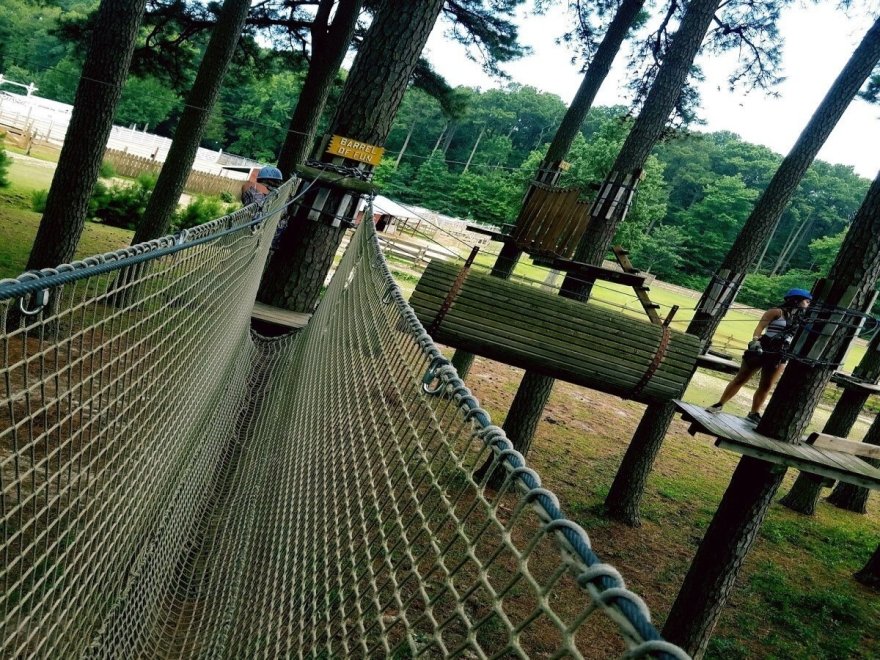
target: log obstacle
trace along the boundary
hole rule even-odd
[[[569,382],[644,403],[664,402],[681,396],[691,377],[700,348],[696,337],[608,310],[595,303],[581,303],[510,281],[470,272],[450,300],[460,268],[455,265],[433,261],[426,269],[409,301],[423,325],[432,327],[434,340],[492,359]]]

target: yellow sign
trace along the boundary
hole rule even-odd
[[[562,159],[559,163],[559,169],[564,172],[569,171],[571,167],[571,163],[568,162]]]
[[[370,164],[375,166],[379,165],[384,152],[384,148],[336,135],[333,135],[327,149],[327,153],[353,160]]]

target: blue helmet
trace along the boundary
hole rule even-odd
[[[270,166],[265,166],[258,171],[257,180],[267,180],[282,181],[283,177],[281,172],[278,168]]]
[[[793,288],[786,293],[784,297],[785,299],[794,298],[801,298],[809,300],[812,300],[812,294],[807,290],[799,288]]]

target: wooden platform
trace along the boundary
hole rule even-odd
[[[846,389],[854,389],[870,395],[873,394],[880,394],[880,385],[863,381],[853,376],[839,372],[835,372],[830,380],[840,387]]]
[[[703,433],[717,437],[716,446],[736,453],[753,457],[866,488],[880,490],[880,471],[862,460],[848,453],[819,448],[806,443],[789,444],[757,433],[753,424],[742,418],[726,413],[712,413],[700,406],[676,400],[675,404],[680,410],[685,421],[691,422],[690,434]]]
[[[491,229],[487,227],[472,225],[467,225],[467,230],[476,233],[489,236],[491,240],[505,243],[510,242],[513,240],[509,233],[507,233],[498,229]]]
[[[697,366],[712,370],[730,374],[737,374],[740,368],[740,363],[734,360],[725,358],[709,353],[702,353],[697,358]]]
[[[258,320],[280,326],[295,329],[305,327],[311,318],[311,314],[294,312],[273,307],[259,302],[255,302],[252,312],[251,317]]]
[[[646,274],[633,274],[609,268],[601,267],[567,259],[536,256],[532,259],[535,265],[547,267],[572,274],[581,279],[592,281],[601,280],[632,287],[643,286],[646,280]]]

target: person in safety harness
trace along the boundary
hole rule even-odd
[[[282,184],[283,178],[281,171],[277,168],[272,166],[266,166],[259,169],[252,169],[249,179],[242,185],[241,194],[241,201],[244,206],[262,202],[271,192]],[[280,237],[287,225],[287,214],[281,214],[270,249],[276,250],[280,241]]]
[[[761,371],[759,384],[754,394],[751,409],[746,419],[756,424],[761,420],[760,411],[771,389],[780,377],[787,359],[785,352],[791,343],[798,326],[802,311],[810,305],[812,298],[810,292],[804,289],[794,288],[785,293],[783,305],[767,310],[762,316],[753,333],[753,337],[745,351],[739,371],[725,389],[718,402],[706,409],[711,412],[716,413],[721,411],[723,407],[757,371]]]

